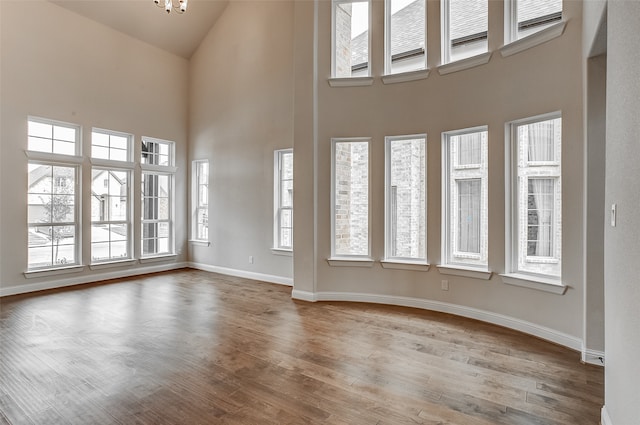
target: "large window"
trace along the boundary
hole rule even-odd
[[[28,151],[41,152],[62,155],[79,155],[80,151],[80,126],[34,117],[29,117],[28,122]]]
[[[174,253],[174,238],[173,215],[174,205],[173,190],[175,169],[173,160],[174,156],[174,142],[148,138],[142,138],[142,176],[141,183],[142,205],[142,257],[170,254]]]
[[[456,265],[486,269],[487,265],[488,216],[487,153],[488,138],[486,126],[443,133],[443,167],[442,171],[443,193],[443,261],[445,265]]]
[[[506,0],[505,5],[505,43],[509,43],[540,31],[562,20],[562,0]]]
[[[274,156],[274,249],[292,250],[293,246],[293,149],[285,149],[283,150],[276,150]]]
[[[370,0],[332,0],[332,72],[332,77],[338,78],[364,76],[369,76],[370,72],[369,59],[370,33],[369,29],[370,17]]]
[[[369,257],[370,253],[369,228],[369,139],[332,139],[332,257]]]
[[[561,147],[562,127],[560,114],[553,114],[515,122],[510,124],[511,143],[510,148],[511,165],[510,174],[511,224],[508,251],[511,255],[510,268],[511,273],[526,273],[556,278],[560,277],[562,244]]]
[[[386,137],[386,184],[385,256],[386,260],[409,260],[426,262],[426,135],[421,135]]]
[[[209,219],[208,203],[209,195],[209,160],[197,160],[192,162],[192,201],[193,205],[192,228],[192,239],[195,241],[208,242],[209,234],[208,235]]]
[[[442,0],[441,6],[442,50],[442,63],[448,63],[463,59],[487,52],[488,48],[488,0]]]
[[[426,68],[425,40],[426,19],[425,0],[385,0],[385,74],[393,74],[401,72],[407,72]]]

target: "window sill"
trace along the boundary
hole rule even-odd
[[[165,254],[167,255],[162,255],[146,257],[142,258],[139,259],[140,263],[148,263],[159,262],[169,260],[175,260],[177,256],[178,255],[172,254]]]
[[[292,257],[293,255],[293,250],[287,249],[276,248],[272,248],[271,250],[272,254],[277,255],[283,256],[287,256]]]
[[[482,54],[474,56],[460,60],[441,65],[437,68],[440,75],[444,75],[468,69],[482,65],[488,63],[491,57],[492,53],[491,52],[487,52]]]
[[[83,272],[85,266],[79,265],[72,266],[55,268],[40,270],[26,271],[23,273],[26,279],[44,277],[66,274]]]
[[[335,267],[372,267],[374,263],[373,259],[366,257],[332,257],[327,259],[328,265]]]
[[[380,262],[382,267],[386,269],[414,270],[415,271],[429,271],[430,266],[427,262],[423,261],[397,260],[381,260]]]
[[[25,150],[25,155],[30,159],[46,161],[53,161],[69,163],[80,164],[82,163],[84,158],[82,156],[70,155],[56,154],[52,153],[35,151]]]
[[[492,271],[479,269],[471,267],[448,265],[438,265],[437,268],[441,274],[450,275],[480,279],[485,280],[489,280],[492,275]]]
[[[373,77],[348,77],[346,78],[331,78],[327,81],[331,87],[348,87],[367,86],[371,86],[373,83]]]
[[[560,36],[563,34],[567,21],[561,21],[543,30],[507,44],[500,49],[500,52],[503,57],[507,57],[542,44]]]
[[[95,158],[90,159],[92,165],[99,166],[107,167],[111,167],[127,169],[135,169],[135,163],[133,162],[123,161],[111,160]]]
[[[422,69],[413,71],[394,74],[383,75],[382,80],[383,84],[390,84],[406,82],[419,80],[428,78],[430,71],[429,69]]]
[[[209,247],[211,244],[211,242],[210,241],[198,240],[189,240],[190,245],[199,246]]]
[[[559,280],[549,279],[519,274],[501,274],[502,279],[505,284],[513,285],[552,293],[560,295],[564,295],[568,287],[560,282]]]
[[[177,172],[177,167],[173,166],[156,165],[152,164],[141,164],[140,166],[142,170],[143,171],[158,172],[167,173],[165,172],[173,173]]]
[[[91,270],[97,270],[109,268],[112,268],[135,264],[138,261],[134,259],[129,259],[125,260],[109,261],[98,263],[93,263],[89,265]]]

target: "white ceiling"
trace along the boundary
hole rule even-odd
[[[156,6],[153,0],[49,0],[52,2],[72,11],[124,33],[182,57],[189,59],[214,24],[221,15],[227,5],[228,0],[189,0],[187,13],[179,14],[174,10],[168,15],[164,9]],[[163,5],[165,0],[160,0]]]

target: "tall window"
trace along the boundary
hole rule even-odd
[[[332,146],[332,242],[332,257],[368,257],[370,253],[369,230],[369,139],[332,139]]]
[[[425,42],[426,17],[425,0],[385,0],[385,74],[390,74],[425,69],[426,65]]]
[[[458,265],[486,269],[487,265],[488,226],[487,141],[488,137],[486,126],[443,133],[443,204],[444,208],[443,227],[443,260],[445,265]]]
[[[38,118],[28,117],[28,155],[33,158],[37,153],[38,160],[30,160],[28,164],[27,211],[28,233],[28,253],[27,268],[32,271],[80,264],[79,242],[81,238],[80,225],[78,182],[81,177],[77,157],[80,151],[80,126]]]
[[[508,252],[511,254],[510,271],[516,273],[526,273],[559,278],[561,271],[562,218],[561,213],[562,202],[561,191],[561,143],[562,127],[560,114],[552,114],[544,116],[510,123],[511,131],[511,213],[510,244]]]
[[[426,262],[426,136],[422,135],[386,137],[386,182],[385,259],[392,259],[422,261]]]
[[[441,8],[442,48],[442,62],[447,63],[471,57],[488,51],[488,0],[442,0]]]
[[[369,27],[370,0],[332,0],[332,24],[333,28],[332,35],[332,77],[338,78],[364,76],[368,76],[370,72],[369,59],[370,34]]]
[[[282,150],[276,150],[274,156],[274,224],[274,249],[292,250],[293,244],[293,149],[284,149]]]
[[[192,168],[193,172],[192,177],[192,200],[193,204],[192,231],[192,238],[196,241],[208,241],[209,214],[208,210],[209,188],[209,160],[197,160],[192,162]]]
[[[142,156],[141,160],[142,172],[141,188],[142,200],[142,257],[166,254],[172,254],[174,250],[174,239],[173,216],[174,205],[173,190],[175,168],[174,167],[174,143],[150,138],[142,138]]]
[[[505,3],[505,43],[512,42],[542,30],[562,20],[562,0],[507,0]]]

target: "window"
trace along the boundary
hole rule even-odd
[[[425,0],[385,0],[385,74],[390,74],[425,69],[425,41],[426,19]]]
[[[174,243],[173,212],[174,208],[173,189],[175,170],[173,166],[174,150],[173,142],[163,141],[156,139],[142,138],[142,176],[141,183],[142,205],[142,256],[147,257],[174,253]]]
[[[511,143],[510,196],[511,201],[510,234],[508,250],[511,256],[509,264],[512,273],[521,273],[538,275],[546,277],[559,278],[561,273],[561,244],[562,240],[561,197],[561,139],[562,129],[560,113],[515,122],[510,124]]]
[[[193,174],[192,175],[192,184],[193,188],[192,195],[192,201],[194,206],[193,211],[192,224],[193,222],[192,236],[193,240],[207,242],[209,237],[208,232],[208,203],[209,193],[208,189],[209,173],[209,164],[208,160],[195,160],[192,165]]]
[[[370,253],[369,232],[369,139],[332,139],[332,149],[332,257],[368,257]]]
[[[274,249],[292,250],[293,246],[293,155],[293,149],[275,150],[274,167],[275,172],[274,181],[274,211]]]
[[[488,262],[488,187],[487,180],[488,134],[486,126],[443,133],[443,214],[443,261],[445,265],[471,267],[486,269]]]
[[[332,23],[333,27],[332,36],[332,77],[338,78],[364,76],[369,76],[369,52],[370,38],[369,25],[370,19],[369,15],[370,5],[369,0],[352,1],[348,0],[332,0]]]
[[[121,161],[131,161],[131,151],[130,146],[132,138],[130,135],[95,129],[92,132],[92,146],[91,157],[95,159],[99,159]]]
[[[442,0],[441,12],[442,44],[442,60],[443,64],[449,63],[484,53],[488,51],[488,0]]]
[[[385,260],[410,260],[426,262],[426,135],[414,135],[410,136],[389,137],[385,138],[386,146],[386,181]]]
[[[79,155],[80,151],[80,127],[76,125],[32,117],[28,117],[28,150],[32,151],[63,155]]]
[[[562,0],[507,0],[505,3],[505,44],[515,41],[540,31],[562,20]]]

